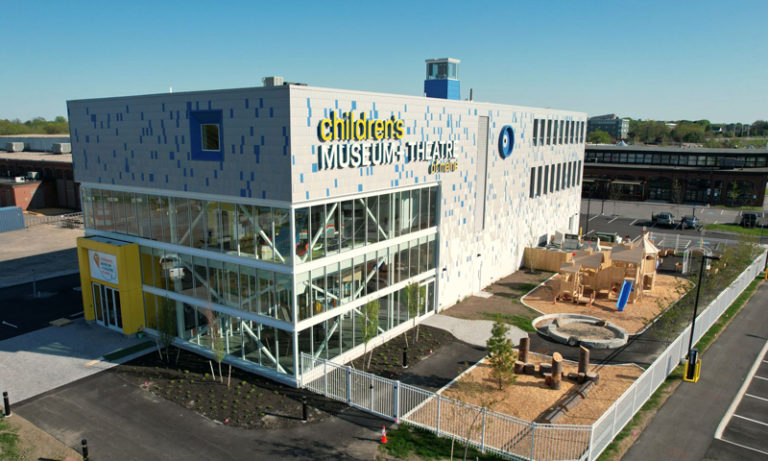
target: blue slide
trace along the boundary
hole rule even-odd
[[[623,283],[622,288],[617,301],[617,307],[619,312],[622,312],[627,303],[630,292],[633,290],[633,282],[625,280]]]

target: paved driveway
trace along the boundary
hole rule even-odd
[[[82,437],[88,440],[90,457],[97,460],[145,461],[150,460],[278,460],[288,459],[311,460],[323,459],[346,460],[373,460],[377,450],[377,438],[383,421],[353,409],[347,409],[337,416],[321,422],[280,430],[245,430],[219,424],[126,382],[114,373],[107,371],[69,385],[25,402],[15,409],[19,414],[69,446],[78,449]]]

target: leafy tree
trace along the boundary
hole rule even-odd
[[[604,131],[600,130],[596,130],[589,133],[587,137],[587,142],[595,144],[609,144],[613,142],[613,139],[610,134]]]
[[[631,140],[642,143],[651,144],[660,144],[669,139],[669,135],[670,131],[664,122],[656,121],[637,121],[631,120],[630,125],[629,136]]]
[[[684,121],[680,121],[677,125],[671,132],[671,136],[675,141],[680,142],[700,143],[704,141],[705,137],[705,128],[700,124]]]
[[[487,341],[487,346],[489,361],[492,368],[492,374],[498,381],[499,390],[503,390],[503,385],[511,378],[512,374],[515,357],[512,342],[507,336],[509,329],[508,325],[498,315],[492,327],[491,337]]]
[[[418,342],[419,332],[419,327],[416,323],[417,315],[418,317],[419,310],[426,295],[426,290],[425,286],[419,287],[417,283],[412,283],[404,289],[405,302],[409,315],[413,322],[414,332],[414,343]],[[404,332],[406,340],[406,346],[408,346],[407,337]]]
[[[378,300],[374,300],[369,302],[363,306],[362,312],[363,320],[362,337],[364,344],[364,357],[367,352],[368,344],[378,334],[380,305]],[[373,351],[371,350],[366,366],[367,370],[370,366]]]
[[[20,119],[10,120],[0,119],[0,135],[36,134],[69,134],[69,126],[67,121],[63,116],[59,116],[53,121],[47,121],[42,117],[37,117],[22,123]]]

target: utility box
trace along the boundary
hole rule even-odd
[[[60,154],[71,153],[71,143],[53,143],[52,146],[52,152],[55,154]]]
[[[10,206],[12,207],[4,207],[0,208],[0,232],[3,232],[15,230],[24,229],[25,225],[24,226],[23,212],[21,207]]]
[[[6,151],[9,152],[22,152],[24,149],[24,143],[22,142],[10,142],[6,143]]]

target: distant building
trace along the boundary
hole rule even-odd
[[[69,135],[18,135],[16,136],[0,136],[0,159],[0,207],[9,206],[18,206],[23,209],[56,208],[80,209],[79,184],[74,181],[73,175],[72,156],[69,152]]]
[[[585,148],[583,197],[626,200],[650,200],[736,206],[764,206],[766,187],[768,183],[768,149],[690,148],[647,146],[592,145]]]
[[[619,140],[628,138],[629,126],[629,119],[624,119],[620,118],[615,114],[606,114],[608,115],[603,115],[591,117],[588,119],[587,132],[588,134],[594,131],[598,130],[606,132],[616,139]]]

